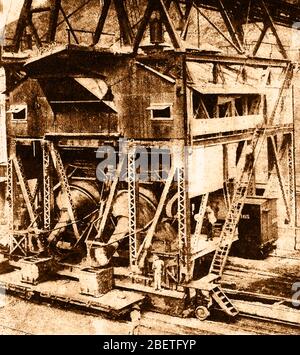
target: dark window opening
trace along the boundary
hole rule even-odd
[[[24,109],[16,113],[13,113],[13,119],[16,120],[26,120],[26,110],[24,107]]]
[[[242,116],[246,114],[244,111],[243,104],[243,98],[237,98],[235,101],[236,112],[238,116]],[[245,101],[245,98],[244,99]]]
[[[202,98],[204,104],[210,118],[211,118],[215,117],[216,113],[217,97],[216,95],[203,95]]]
[[[171,111],[169,106],[168,108],[164,109],[156,109],[152,110],[153,114],[153,118],[155,119],[164,118],[171,118]]]
[[[7,112],[12,114],[12,120],[18,120],[22,121],[27,120],[27,109],[26,105],[14,105],[16,106],[12,106],[10,110]]]
[[[229,116],[231,115],[228,115],[229,105],[228,103],[220,105],[219,106],[219,118],[223,118],[227,116]]]
[[[146,109],[151,111],[151,119],[156,120],[168,120],[172,119],[171,114],[171,104],[154,104]]]

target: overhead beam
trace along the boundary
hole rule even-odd
[[[181,38],[184,40],[186,40],[187,37],[190,20],[191,15],[193,7],[194,1],[192,0],[187,0],[186,3],[186,7],[184,19],[185,22],[184,23],[181,34]]]
[[[20,50],[22,38],[25,29],[27,25],[27,23],[32,5],[33,0],[24,0],[24,3],[18,20],[16,29],[15,34],[13,40],[13,44],[14,52],[18,52]]]
[[[268,21],[271,29],[276,39],[279,50],[283,57],[283,58],[287,59],[288,57],[287,52],[285,49],[279,36],[277,30],[275,26],[271,15],[267,6],[266,5],[264,0],[260,0],[262,4],[264,10],[267,16]]]
[[[245,51],[241,42],[237,35],[237,32],[233,25],[232,21],[229,15],[228,10],[225,6],[223,2],[223,0],[218,0],[218,2],[221,14],[225,24],[235,46],[239,49],[239,52],[244,53],[245,53]]]
[[[77,45],[78,43],[79,45],[79,42],[74,30],[73,29],[68,17],[65,12],[62,6],[60,6],[60,10],[64,18],[65,22],[66,22],[73,37]]]
[[[276,67],[285,68],[289,62],[288,60],[280,59],[274,59],[255,57],[241,57],[221,55],[211,55],[187,54],[187,61],[191,61],[205,63],[217,63],[224,64],[241,65],[245,65],[261,67]]]
[[[95,45],[100,41],[101,35],[102,34],[106,19],[108,15],[109,9],[111,4],[111,0],[104,0],[104,2],[100,17],[95,32],[93,39],[93,45]]]
[[[55,41],[56,33],[57,28],[58,24],[59,11],[61,6],[61,0],[54,0],[54,3],[52,3],[50,12],[49,29],[47,35],[47,42],[51,42]]]
[[[268,25],[270,24],[265,23],[260,35],[260,36],[257,41],[253,50],[252,56],[256,56],[257,53],[267,32],[270,26]]]
[[[239,54],[243,54],[245,51],[241,49],[239,45],[238,45],[233,41],[227,37],[224,33],[221,28],[220,28],[206,15],[201,11],[199,7],[195,6],[195,8],[198,12],[213,28],[236,50]]]
[[[114,3],[117,14],[120,30],[120,36],[123,41],[125,45],[131,45],[133,41],[133,34],[130,23],[129,21],[127,12],[124,6],[124,1],[122,0],[114,0]]]

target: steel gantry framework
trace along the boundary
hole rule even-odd
[[[205,11],[210,10],[220,13],[229,34],[229,38],[222,31],[218,31],[240,54],[245,53],[245,33],[243,25],[262,21],[263,25],[252,54],[256,55],[269,28],[275,37],[279,50],[284,58],[288,57],[287,53],[276,27],[278,25],[297,28],[296,24],[300,21],[300,6],[286,1],[266,0],[242,0],[238,1],[224,0],[161,0],[146,1],[140,0],[104,0],[103,5],[98,8],[99,14],[99,19],[94,30],[83,28],[79,29],[75,28],[72,19],[80,13],[87,17],[91,0],[81,2],[67,14],[65,8],[67,4],[64,0],[49,0],[49,6],[33,7],[33,0],[25,0],[17,24],[13,40],[13,51],[19,51],[27,28],[29,28],[36,46],[40,47],[56,41],[56,35],[64,22],[67,26],[69,32],[76,44],[79,44],[78,31],[92,33],[91,45],[95,45],[99,42],[104,31],[104,27],[109,15],[110,8],[113,7],[118,21],[120,33],[120,39],[124,45],[133,45],[135,52],[139,46],[146,28],[154,11],[160,12],[167,31],[175,48],[183,49],[182,41],[187,39],[192,10],[196,8],[213,27],[218,30],[218,25],[214,23]],[[35,22],[36,14],[47,14],[47,20],[42,33]],[[175,10],[176,16],[170,16]],[[180,28],[180,34],[177,33]]]

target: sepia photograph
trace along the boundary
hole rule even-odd
[[[100,351],[176,350],[189,351],[200,349],[200,335],[300,335],[300,204],[300,98],[300,0],[0,0],[0,335],[81,335],[104,336]]]

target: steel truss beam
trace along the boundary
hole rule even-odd
[[[126,9],[124,5],[124,0],[113,0],[118,19],[120,30],[120,36],[123,40],[125,45],[131,45],[133,41],[133,34],[132,30]],[[108,14],[112,3],[112,0],[104,0],[103,6],[93,39],[93,45],[99,43]]]
[[[57,25],[58,25],[59,11],[61,7],[61,0],[54,0],[54,3],[52,2],[50,10],[50,14],[49,27],[47,35],[47,40],[48,42],[52,42],[55,41]]]
[[[262,4],[264,10],[266,14],[269,25],[276,39],[277,44],[280,52],[282,54],[283,58],[287,59],[288,57],[287,53],[278,34],[277,30],[275,26],[271,15],[267,6],[266,5],[264,0],[260,0]]]
[[[138,254],[138,265],[139,269],[143,269],[145,265],[145,261],[147,256],[148,251],[151,245],[155,232],[157,226],[161,216],[166,200],[168,194],[174,178],[176,168],[175,167],[174,162],[172,162],[172,165],[167,178],[163,191],[152,222],[151,225],[148,230],[145,238],[142,244],[139,249]]]
[[[179,253],[179,260],[180,282],[187,282],[191,280],[193,276],[194,265],[194,261],[192,260],[191,249],[190,212],[189,214],[190,208],[189,204],[190,202],[187,191],[188,189],[187,175],[188,173],[186,166],[186,150],[181,143],[180,146],[175,148],[173,153],[175,161],[176,166],[176,170],[175,174],[177,183],[177,192],[178,196],[177,205],[178,212],[177,216],[178,220],[178,231]]]
[[[190,0],[183,1],[179,0],[149,0],[143,15],[136,23],[130,23],[128,15],[130,11],[134,12],[143,10],[143,6],[132,3],[127,0],[102,0],[104,1],[98,23],[93,36],[93,45],[96,45],[99,41],[112,4],[113,2],[117,14],[121,36],[125,45],[133,45],[133,51],[136,53],[150,19],[152,11],[157,9],[161,13],[164,24],[173,44],[176,49],[182,48],[180,39],[186,39],[190,22],[191,10],[195,6],[208,21],[240,54],[245,53],[243,46],[244,42],[244,35],[242,27],[243,23],[260,22],[266,22],[253,52],[255,56],[269,27],[276,38],[277,45],[284,58],[287,58],[287,52],[284,47],[277,30],[275,24],[279,23],[291,27],[296,21],[297,15],[300,20],[300,11],[299,7],[288,5],[282,1],[275,5],[266,0],[252,1],[236,1],[214,0],[210,1]],[[61,0],[50,0],[50,6],[46,7],[32,8],[33,0],[25,0],[22,9],[17,25],[13,41],[14,50],[17,52],[20,48],[24,30],[29,27],[38,47],[43,45],[43,38],[47,44],[55,41],[56,33],[58,26],[65,21],[76,43],[80,43],[69,19],[73,14],[79,11],[91,1],[87,1],[70,14],[66,14],[65,10],[63,9]],[[50,12],[49,20],[47,24],[46,32],[43,36],[39,36],[38,32],[32,20],[32,13]],[[205,15],[201,10],[206,9],[218,11],[221,15],[228,31],[229,35],[228,37],[212,22],[210,17]],[[177,34],[175,21],[170,16],[170,6],[173,2],[177,12],[182,30],[181,37]],[[63,17],[63,21],[58,22],[60,11]],[[137,35],[134,37],[135,29],[138,24]],[[86,16],[85,12],[82,16]]]
[[[137,243],[136,239],[137,227],[137,202],[138,198],[137,179],[135,159],[135,153],[136,151],[134,147],[132,149],[130,146],[128,153],[128,196],[129,196],[128,200],[129,222],[129,239],[130,265],[132,270],[135,270],[137,266]]]
[[[256,57],[258,58],[250,57],[240,57],[220,55],[208,55],[186,54],[186,58],[188,62],[190,61],[202,63],[215,63],[231,65],[241,65],[257,67],[276,67],[285,68],[290,62],[289,60],[281,59],[272,59],[264,58]]]
[[[125,163],[126,159],[126,155],[124,153],[120,161],[115,175],[114,176],[113,182],[111,187],[110,190],[108,198],[106,202],[105,207],[102,218],[101,219],[99,229],[97,235],[95,239],[97,240],[101,239],[104,230],[110,213],[117,188],[118,183],[122,172],[122,169]]]
[[[43,196],[44,218],[44,229],[46,230],[50,230],[51,224],[51,187],[50,160],[50,156],[49,147],[47,143],[48,142],[44,142],[42,146],[43,162]]]
[[[8,221],[10,233],[13,231],[14,227],[14,201],[15,185],[13,161],[11,157],[9,160],[8,158],[7,171],[7,192],[8,212]]]
[[[265,197],[269,197],[269,195],[273,192],[275,184],[277,183],[277,174],[274,162],[271,163],[273,163],[271,171],[269,173],[269,178],[264,194]],[[284,135],[283,141],[282,141],[281,145],[277,151],[278,153],[278,159],[280,163],[281,163],[285,156],[287,151],[288,142],[287,135]],[[269,137],[268,137],[269,139],[271,138]]]
[[[187,256],[188,252],[187,247],[187,242],[186,219],[186,194],[185,175],[185,171],[184,167],[178,167],[176,174],[177,178],[178,194],[178,229],[179,247],[179,251],[180,271],[181,275],[185,274],[187,277],[188,269],[188,263]]]
[[[29,16],[33,0],[25,0],[20,14],[15,33],[13,40],[13,45],[15,52],[18,52],[20,48],[22,37],[25,29],[27,25],[27,21]]]
[[[55,168],[58,175],[61,186],[64,193],[66,205],[71,222],[75,237],[78,241],[80,239],[80,235],[78,229],[75,216],[75,210],[72,199],[71,192],[68,180],[62,159],[61,158],[59,151],[55,148],[53,143],[51,143],[50,149],[50,153],[52,158],[53,164]]]
[[[37,228],[37,217],[35,213],[33,204],[33,200],[29,187],[28,182],[25,175],[21,160],[19,159],[15,156],[13,156],[12,159],[15,171],[18,178],[18,179],[22,193],[28,212],[31,223],[31,225],[35,228]]]
[[[243,54],[244,52],[235,42],[228,38],[218,26],[207,16],[197,7],[195,7],[198,12],[213,28],[229,43],[239,54]],[[189,29],[186,29],[186,33],[188,30]]]
[[[220,9],[221,14],[224,22],[235,46],[240,51],[238,52],[243,53],[245,52],[245,50],[242,43],[237,35],[237,30],[235,29],[231,19],[229,15],[228,10],[225,5],[223,0],[218,0],[218,5]]]
[[[289,134],[284,136],[280,149],[277,152],[277,164],[276,166],[276,161],[270,173],[270,176],[267,187],[264,194],[267,197],[272,191],[278,177],[282,195],[284,200],[285,206],[287,213],[289,224],[293,227],[295,227],[296,221],[295,213],[296,211],[296,189],[295,180],[294,157],[293,134]],[[280,163],[286,156],[287,152],[288,164],[288,188],[286,193],[285,191],[286,185],[283,180],[282,174],[278,175],[278,167]],[[272,137],[272,149],[277,148],[273,145],[275,144],[274,137]]]
[[[297,226],[296,225],[296,189],[295,168],[295,152],[294,139],[294,135],[290,133],[290,137],[288,145],[288,177],[289,175],[288,182],[288,195],[289,203],[291,214],[290,225],[293,227]]]
[[[273,150],[275,167],[277,174],[280,187],[282,194],[283,199],[286,210],[287,218],[289,222],[290,224],[291,222],[291,213],[290,206],[287,195],[285,190],[285,186],[282,171],[281,173],[280,161],[277,150],[275,141],[274,136],[271,136],[270,139],[272,144],[271,145]]]

